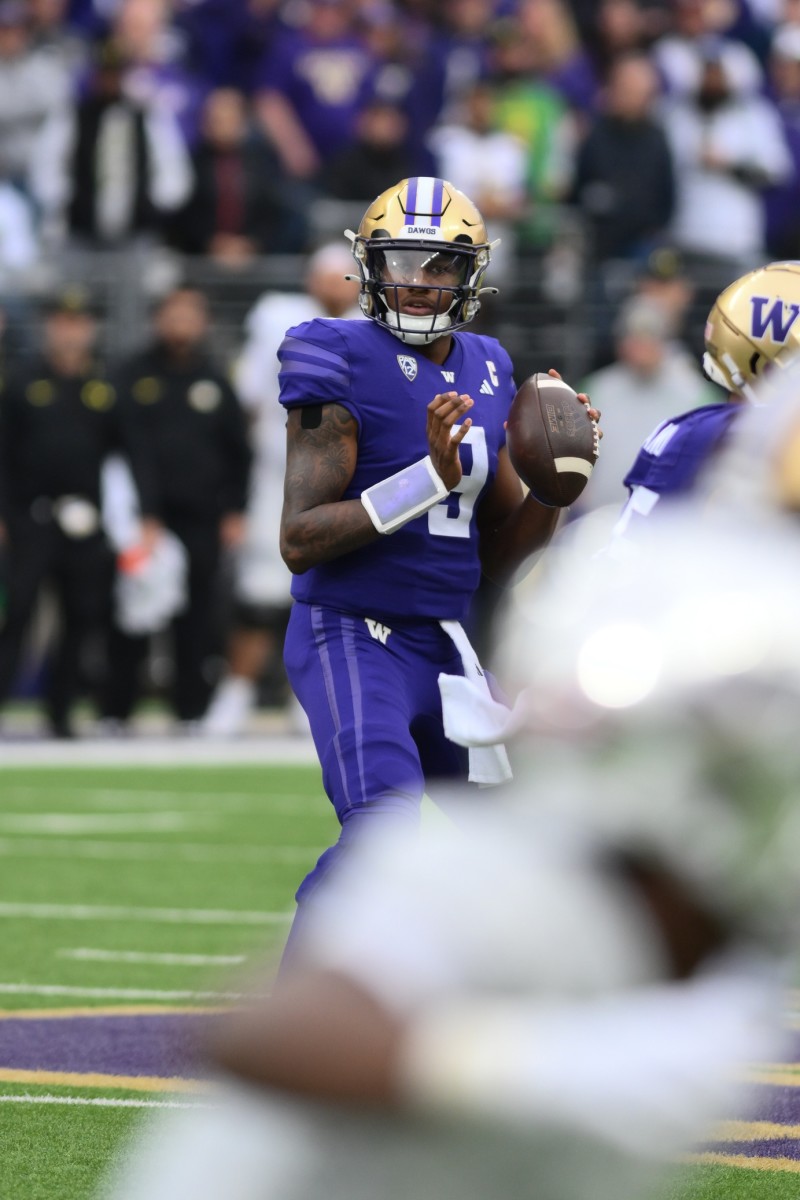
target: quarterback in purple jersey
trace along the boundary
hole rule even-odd
[[[755,401],[757,380],[773,365],[786,365],[800,350],[800,262],[778,261],[749,272],[727,287],[716,300],[705,327],[704,373],[728,392],[726,400],[690,411],[661,423],[646,440],[624,482],[630,494],[616,529],[617,534],[634,533],[662,499],[689,493],[709,461],[723,444],[746,403]]]
[[[549,542],[559,514],[525,494],[505,448],[505,422],[515,388],[509,356],[494,338],[463,331],[479,310],[482,280],[492,254],[483,219],[471,201],[446,181],[420,176],[402,181],[374,200],[351,239],[361,285],[360,303],[367,320],[314,320],[289,329],[280,351],[280,400],[287,410],[287,462],[281,534],[281,554],[293,573],[294,605],[284,648],[288,679],[308,716],[328,795],[343,827],[337,844],[325,853],[298,890],[299,913],[352,841],[392,821],[399,837],[416,829],[422,795],[432,778],[467,778],[467,752],[444,737],[439,675],[482,674],[461,626],[482,571],[497,582],[508,582],[529,556]],[[504,778],[500,767],[497,776],[470,770],[472,780],[489,784]]]

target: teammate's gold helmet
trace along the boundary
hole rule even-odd
[[[361,290],[360,303],[364,314],[383,325],[400,340],[410,344],[425,344],[469,323],[480,309],[481,290],[480,284],[490,260],[491,249],[482,215],[466,195],[444,180],[429,176],[405,179],[380,195],[368,208],[356,232],[347,231],[360,273]],[[399,292],[414,288],[439,294],[439,303],[420,301],[418,314],[399,311]]]
[[[784,365],[800,348],[800,262],[779,261],[751,271],[727,287],[718,297],[708,317],[705,332],[704,370],[708,377],[729,391],[753,399],[753,384],[771,362]]]

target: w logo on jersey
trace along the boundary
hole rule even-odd
[[[392,629],[371,618],[365,618],[365,622],[372,638],[379,641],[382,645],[386,645],[388,637],[392,633]]]
[[[416,358],[406,355],[397,355],[398,364],[409,381],[413,381],[417,377],[418,366]]]
[[[751,322],[751,331],[754,338],[764,338],[768,331],[772,342],[785,345],[800,311],[800,305],[793,303],[787,305],[781,299],[772,299],[770,307],[766,308],[770,301],[769,297],[753,296],[751,300],[752,311]]]

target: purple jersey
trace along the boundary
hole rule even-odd
[[[644,443],[633,466],[623,481],[628,488],[645,486],[662,495],[686,492],[692,488],[701,469],[717,448],[741,408],[736,404],[728,401],[698,408],[662,422]]]
[[[257,73],[256,88],[278,92],[289,102],[321,159],[327,161],[353,139],[358,115],[368,95],[371,76],[379,64],[362,38],[351,34],[327,41],[316,41],[307,31],[286,29],[276,36]]]
[[[692,490],[701,471],[723,441],[742,407],[739,403],[727,401],[695,409],[662,422],[644,442],[631,469],[623,481],[631,493],[617,527],[617,534],[628,534],[642,517],[648,517],[662,497],[683,495]]]
[[[381,540],[296,576],[291,587],[294,599],[376,618],[463,619],[480,578],[475,508],[495,475],[499,451],[505,443],[504,424],[515,389],[509,356],[494,338],[472,333],[455,332],[450,356],[442,366],[435,364],[371,321],[318,319],[290,329],[279,351],[281,404],[288,407],[335,402],[350,411],[358,425],[358,452],[355,473],[342,499],[359,498],[362,491],[427,455],[426,408],[436,394],[450,390],[469,394],[476,403],[470,413],[473,424],[460,447],[463,476],[460,487],[433,509]]]

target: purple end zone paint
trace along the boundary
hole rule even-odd
[[[164,1077],[197,1077],[204,1072],[199,1046],[201,1032],[213,1018],[206,1014],[177,1013],[115,1016],[16,1019],[10,1018],[0,1021],[0,1067],[10,1069]]]

